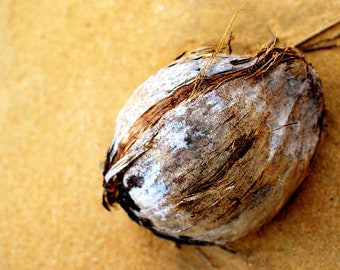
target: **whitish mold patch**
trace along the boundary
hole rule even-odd
[[[141,209],[150,209],[144,211],[153,211],[156,209],[161,209],[160,205],[164,202],[166,194],[168,193],[168,189],[165,185],[163,177],[159,177],[161,170],[161,166],[151,158],[146,160],[141,164],[137,162],[136,166],[132,169],[128,171],[124,178],[124,185],[127,185],[126,180],[131,176],[138,176],[143,178],[143,183],[141,187],[133,187],[129,192],[131,197]],[[160,216],[166,213],[164,209],[163,212],[159,212]]]
[[[212,91],[205,95],[205,96],[207,100],[206,104],[210,106],[212,112],[213,111],[219,111],[224,110],[222,109],[226,107],[226,105],[224,101],[221,97],[216,94],[216,91]]]
[[[182,121],[171,121],[166,124],[160,131],[158,135],[161,139],[164,144],[174,150],[182,148],[187,148],[187,144],[185,140],[187,136],[187,131],[191,128],[186,125],[186,124],[184,120]]]

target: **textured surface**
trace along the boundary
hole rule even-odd
[[[0,131],[1,142],[0,159],[1,189],[0,208],[0,269],[287,269],[339,269],[338,259],[340,238],[339,231],[340,143],[339,50],[319,51],[307,54],[307,60],[313,64],[322,79],[327,110],[323,138],[309,176],[279,215],[261,230],[234,244],[235,254],[214,247],[199,248],[188,245],[178,249],[173,243],[156,237],[130,220],[124,211],[118,208],[112,213],[107,212],[100,203],[102,192],[102,168],[107,146],[110,142],[117,113],[133,90],[142,82],[185,50],[191,50],[207,44],[217,43],[233,13],[239,5],[238,1],[142,1],[132,4],[126,1],[55,1],[13,1],[3,0],[0,4]],[[267,25],[285,41],[294,42],[332,21],[339,13],[339,1],[269,1],[248,1],[247,6],[253,10],[242,12],[235,23],[233,47],[235,53],[242,54],[256,50],[269,39]]]
[[[253,231],[273,217],[287,200],[305,176],[320,136],[321,122],[324,107],[319,77],[296,49],[265,49],[252,58],[237,57],[220,54],[211,62],[211,55],[190,55],[173,63],[153,76],[140,86],[124,106],[117,119],[116,136],[106,162],[105,175],[105,200],[109,204],[118,201],[134,220],[159,234],[187,243],[202,242],[221,245],[238,239]],[[205,80],[192,80],[205,68],[209,68]],[[178,83],[169,86],[169,78],[173,74],[186,74],[185,79],[175,77],[170,81]],[[123,137],[121,129],[125,130]]]

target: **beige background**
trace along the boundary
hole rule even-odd
[[[339,49],[313,52],[305,55],[318,71],[323,81],[327,112],[322,143],[319,148],[309,176],[286,206],[274,220],[259,231],[232,245],[236,253],[230,253],[217,247],[183,246],[180,250],[172,242],[156,237],[130,220],[120,207],[110,213],[101,206],[102,182],[101,172],[106,150],[110,143],[115,119],[119,110],[133,90],[150,75],[170,62],[183,51],[218,42],[228,22],[240,4],[238,0],[199,1],[189,0],[185,1],[65,0],[56,1],[38,0],[1,0],[0,5],[0,165],[0,269],[333,269],[340,268],[340,213],[339,198],[340,176],[340,88]],[[233,43],[234,53],[253,52],[270,39],[267,25],[286,42],[292,43],[336,20],[340,9],[340,2],[332,0],[286,1],[249,0],[246,6],[249,10],[240,14],[233,28],[236,38]]]

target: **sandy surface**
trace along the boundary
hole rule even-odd
[[[110,143],[115,119],[120,108],[134,89],[150,75],[170,62],[183,51],[218,42],[228,22],[241,1],[144,1],[102,0],[94,1],[64,0],[51,2],[46,0],[16,1],[2,0],[0,4],[0,177],[0,269],[340,269],[340,207],[339,203],[340,175],[340,68],[340,49],[310,52],[306,56],[322,77],[327,110],[323,138],[309,175],[286,206],[274,220],[259,231],[233,244],[234,254],[215,247],[184,246],[180,249],[172,242],[158,238],[130,220],[120,207],[110,213],[101,206],[102,182],[101,172],[106,150]],[[267,25],[286,42],[293,43],[335,20],[340,10],[340,1],[281,1],[249,0],[247,6],[250,10],[241,13],[232,29],[236,38],[233,43],[234,52],[243,54],[257,49],[270,39]]]

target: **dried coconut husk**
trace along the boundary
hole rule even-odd
[[[222,245],[235,240],[258,228],[271,219],[285,203],[306,175],[320,136],[322,117],[324,107],[320,79],[311,65],[307,63],[301,52],[294,48],[277,48],[271,46],[251,56],[236,56],[205,48],[177,60],[139,86],[122,109],[117,120],[114,140],[108,152],[104,175],[104,204],[107,208],[116,202],[120,203],[132,219],[159,235],[180,242],[194,244],[215,244]]]

